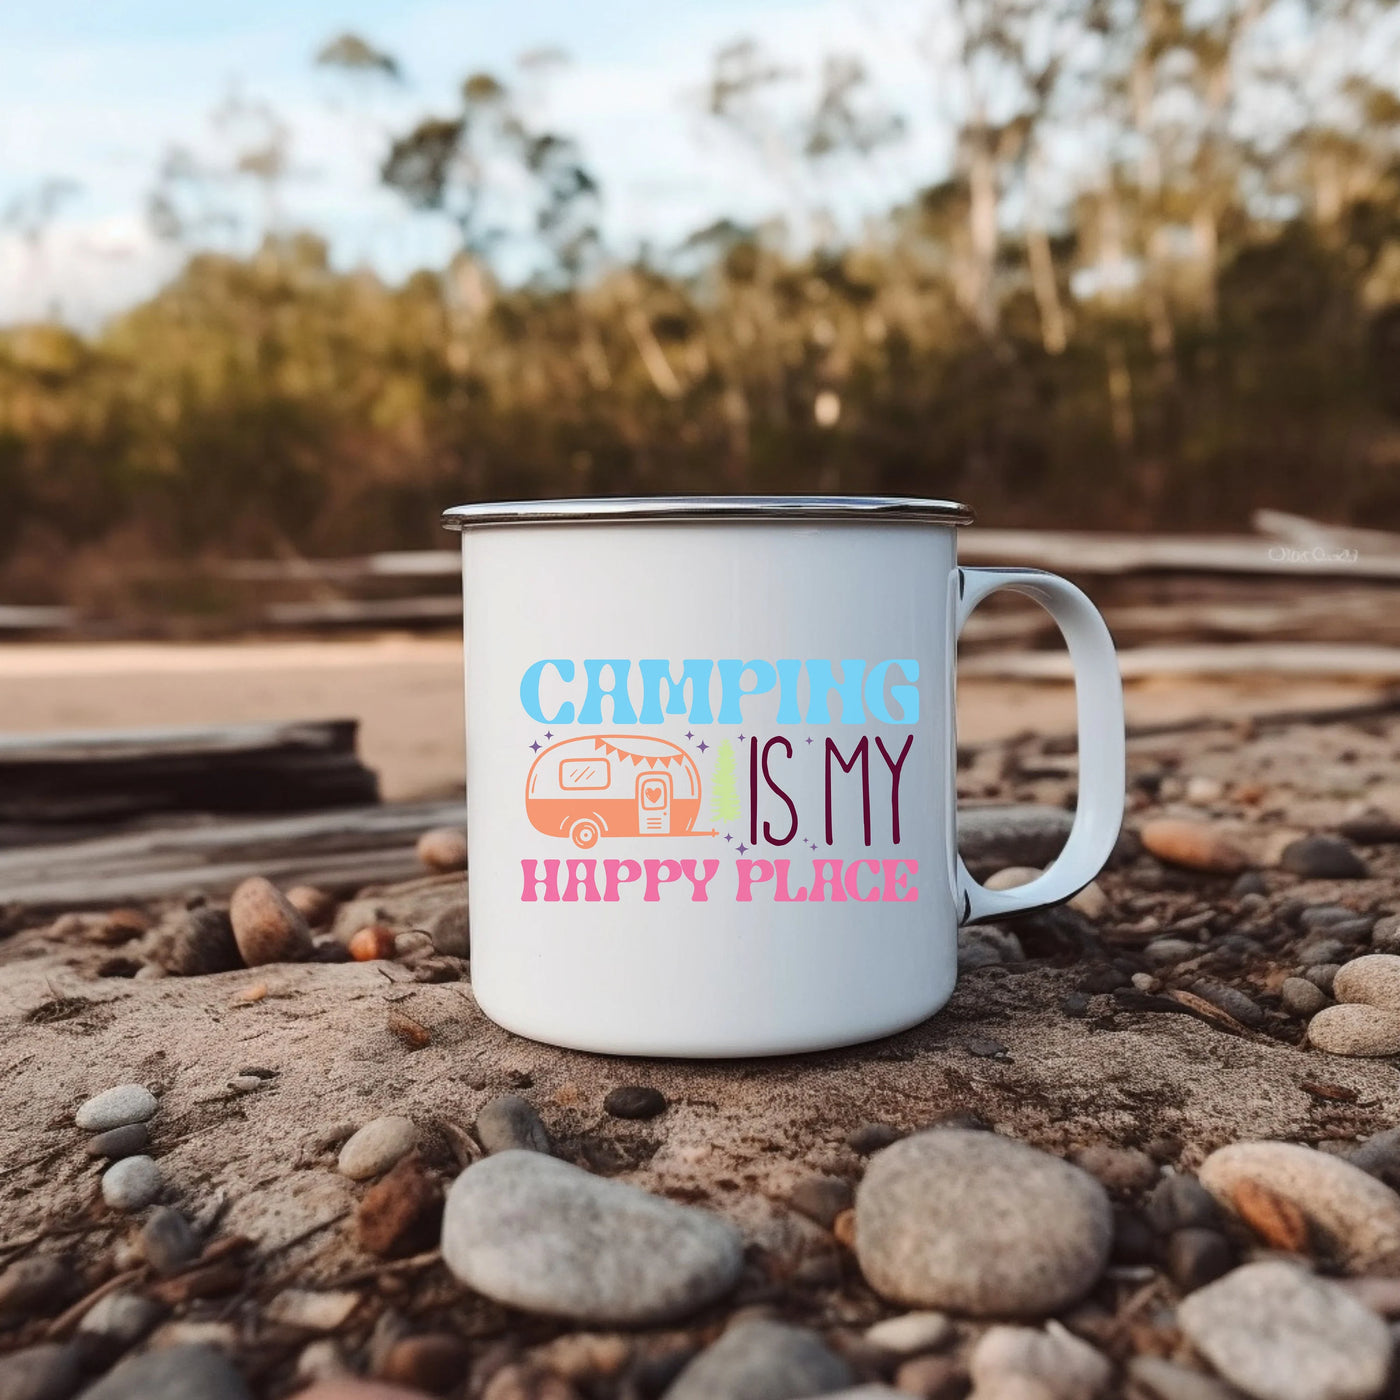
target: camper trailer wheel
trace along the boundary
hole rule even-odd
[[[599,823],[593,819],[580,819],[573,824],[570,831],[570,835],[575,845],[584,850],[592,848],[596,843],[600,834]]]

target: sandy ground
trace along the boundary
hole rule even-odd
[[[388,635],[365,639],[193,645],[122,643],[101,645],[11,644],[0,648],[0,733],[355,716],[361,720],[361,754],[381,775],[385,798],[396,800],[451,796],[461,789],[464,739],[460,643],[453,638]],[[1361,681],[1239,676],[1232,678],[1176,678],[1133,683],[1126,696],[1130,723],[1155,723],[1206,714],[1245,715],[1262,711],[1355,703],[1377,690]],[[963,681],[959,694],[959,735],[964,742],[979,742],[1024,732],[1067,733],[1074,728],[1074,692],[1068,684],[977,680]]]

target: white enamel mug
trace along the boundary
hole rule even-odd
[[[1040,570],[958,567],[955,532],[972,514],[957,503],[893,498],[681,497],[469,505],[446,512],[445,525],[463,532],[472,986],[483,1011],[504,1027],[532,1039],[583,1050],[645,1056],[728,1057],[810,1051],[870,1040],[914,1025],[941,1008],[955,987],[958,926],[1050,905],[1071,896],[1097,875],[1119,832],[1125,791],[1122,689],[1110,634],[1079,588]],[[1078,808],[1064,852],[1038,879],[1010,891],[990,892],[972,879],[956,851],[955,655],[958,632],[978,602],[1000,588],[1031,595],[1063,630],[1076,671],[1080,772]]]

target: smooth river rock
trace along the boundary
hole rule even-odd
[[[270,881],[255,875],[246,879],[235,888],[230,901],[229,916],[239,952],[245,964],[251,967],[281,962],[302,961],[310,958],[314,950],[310,930],[304,917]]]
[[[1363,1170],[1338,1157],[1296,1144],[1266,1141],[1233,1144],[1213,1152],[1199,1168],[1199,1180],[1223,1205],[1248,1217],[1251,1203],[1267,1193],[1302,1213],[1313,1250],[1358,1273],[1400,1261],[1400,1195]]]
[[[339,1152],[337,1165],[340,1172],[354,1180],[365,1180],[386,1172],[415,1146],[418,1132],[413,1121],[407,1117],[391,1115],[375,1119],[363,1126],[348,1139]]]
[[[853,1386],[854,1379],[847,1364],[831,1352],[814,1331],[765,1320],[750,1320],[732,1325],[716,1342],[693,1359],[665,1392],[664,1400],[792,1400],[838,1392]]]
[[[1335,976],[1332,993],[1339,1002],[1362,1003],[1400,1014],[1400,956],[1392,953],[1375,953],[1361,956],[1345,964]]]
[[[1308,1039],[1313,1047],[1326,1053],[1356,1057],[1377,1058],[1400,1054],[1400,1013],[1361,1003],[1340,1003],[1324,1008],[1313,1016],[1308,1025]]]
[[[150,1156],[138,1155],[118,1160],[103,1173],[100,1185],[104,1202],[114,1210],[137,1211],[152,1203],[160,1194],[164,1185],[161,1170]]]
[[[1018,1393],[1016,1383],[1029,1380],[1045,1392],[1048,1400],[1093,1400],[1107,1387],[1112,1375],[1112,1365],[1100,1352],[1053,1321],[1045,1331],[1025,1327],[997,1326],[988,1330],[978,1341],[971,1354],[969,1368],[977,1395],[993,1396]]]
[[[70,1400],[80,1386],[83,1370],[82,1352],[77,1345],[45,1343],[18,1350],[0,1358],[0,1400]]]
[[[99,1133],[148,1120],[156,1113],[159,1105],[155,1095],[142,1085],[127,1084],[113,1087],[84,1102],[76,1112],[75,1123],[79,1128],[90,1132]]]
[[[874,1156],[856,1195],[856,1254],[867,1281],[883,1296],[906,1305],[947,1309],[977,1316],[1045,1316],[1078,1299],[1095,1283],[1107,1261],[1113,1232],[1111,1205],[1102,1184],[1079,1168],[1019,1142],[987,1132],[940,1128],[903,1139]]]
[[[1339,1287],[1290,1262],[1274,1260],[1245,1265],[1184,1299],[1177,1311],[1182,1331],[1222,1377],[1256,1400],[1369,1400],[1384,1388],[1390,1364],[1391,1339],[1385,1322]]]
[[[231,1362],[218,1351],[203,1345],[184,1345],[146,1353],[125,1361],[94,1386],[82,1392],[81,1400],[251,1400],[251,1392]]]
[[[743,1240],[735,1226],[709,1211],[673,1203],[631,1185],[602,1178],[542,1153],[516,1149],[489,1156],[461,1173],[450,1189],[443,1220],[442,1249],[445,1262],[457,1279],[497,1302],[535,1312],[595,1323],[628,1325],[658,1322],[685,1316],[727,1292],[737,1282],[743,1263]]]

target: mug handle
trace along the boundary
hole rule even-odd
[[[1096,877],[1112,851],[1120,829],[1125,804],[1125,736],[1122,685],[1112,638],[1100,613],[1080,589],[1057,575],[1030,568],[958,567],[957,635],[979,603],[995,591],[1009,589],[1031,597],[1049,612],[1064,636],[1073,666],[1077,707],[1079,783],[1075,818],[1064,849],[1044,873],[1027,884],[1005,891],[989,891],[971,877],[960,855],[955,859],[963,925],[1039,909],[1070,898]]]

